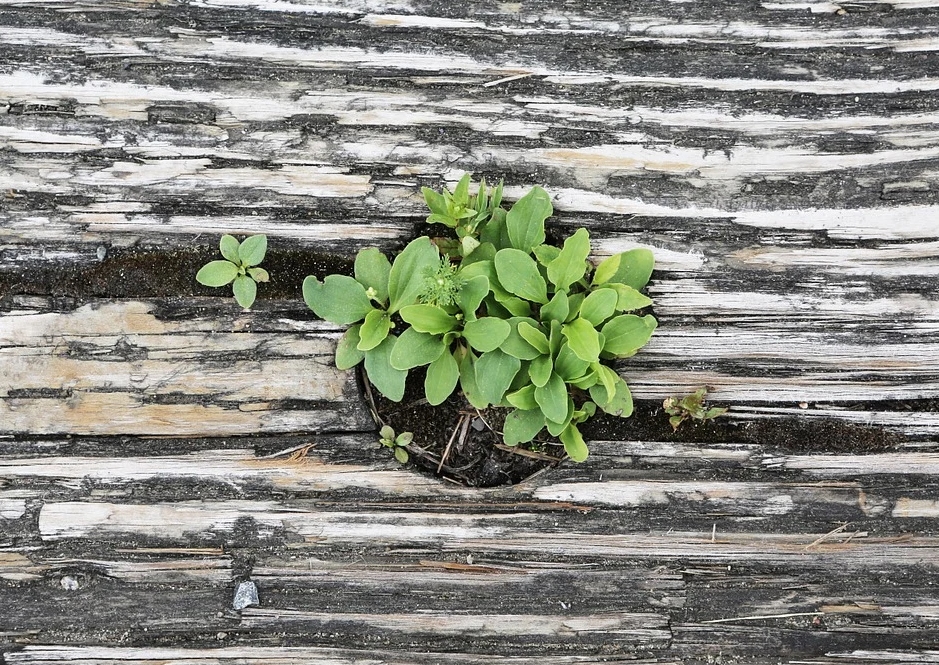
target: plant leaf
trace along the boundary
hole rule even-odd
[[[354,266],[354,275],[356,280],[367,288],[372,288],[376,294],[376,300],[387,306],[388,298],[388,287],[391,264],[386,256],[376,248],[368,248],[359,251],[356,256]]]
[[[453,199],[458,203],[466,204],[469,199],[469,186],[471,178],[471,174],[465,173],[461,178],[453,192]]]
[[[481,354],[475,364],[476,384],[478,391],[484,399],[493,404],[499,404],[519,370],[521,365],[520,360],[497,349],[492,351]]]
[[[472,351],[464,348],[462,355],[456,356],[459,368],[460,376],[460,386],[465,396],[472,406],[479,409],[483,409],[488,407],[489,403],[480,393],[476,379],[476,358]]]
[[[393,335],[388,335],[379,345],[365,354],[365,369],[371,383],[386,397],[391,401],[398,402],[403,398],[407,371],[395,369],[390,363],[390,355],[398,339]]]
[[[548,336],[549,344],[549,352],[552,357],[555,357],[559,351],[564,341],[564,338],[562,334],[563,329],[563,325],[559,322],[553,320],[549,321],[550,329]]]
[[[618,300],[617,294],[613,289],[607,288],[600,288],[587,295],[580,307],[580,317],[590,322],[593,326],[598,327],[607,319],[611,317],[615,312]]]
[[[213,287],[218,287],[226,285],[232,282],[238,275],[238,270],[237,266],[229,261],[223,260],[215,260],[203,266],[197,273],[196,280],[203,285]]]
[[[240,261],[238,250],[240,244],[234,236],[226,234],[221,237],[220,242],[220,250],[223,257],[234,264],[238,264]]]
[[[500,250],[495,255],[494,263],[499,282],[504,289],[515,295],[528,300],[543,304],[547,303],[547,286],[539,271],[536,262],[526,253],[517,249],[508,248]]]
[[[589,234],[585,228],[580,228],[571,236],[565,240],[563,247],[559,254],[547,267],[548,279],[556,286],[558,290],[567,291],[572,284],[584,277],[587,268],[586,261],[590,251]]]
[[[541,309],[541,318],[543,321],[552,320],[563,322],[568,318],[570,307],[569,300],[566,292],[562,291],[558,291],[548,304],[544,305]]]
[[[248,275],[257,282],[268,282],[270,278],[268,273],[265,269],[257,267],[252,267],[247,269]]]
[[[531,361],[529,368],[529,375],[534,386],[538,387],[542,387],[547,383],[551,376],[553,369],[553,363],[550,355],[542,355]]]
[[[501,299],[497,298],[496,302],[504,308],[508,312],[510,317],[521,317],[528,318],[531,314],[531,308],[528,301],[512,296],[508,296]]]
[[[543,428],[545,424],[545,417],[539,408],[527,410],[514,409],[506,418],[503,429],[503,437],[506,445],[512,446],[531,441]]]
[[[319,317],[339,325],[347,325],[361,321],[373,308],[362,285],[352,278],[344,275],[328,275],[322,283],[314,276],[306,276],[302,288],[304,300],[309,308]]]
[[[502,319],[494,317],[484,317],[468,322],[464,325],[463,335],[467,341],[476,351],[483,352],[491,351],[499,347],[507,338],[511,329],[509,323]]]
[[[448,216],[448,210],[445,197],[441,194],[430,188],[423,186],[421,190],[426,204],[429,210],[434,214],[446,217]]]
[[[614,416],[626,418],[632,415],[633,411],[633,403],[631,393],[626,383],[621,377],[617,376],[614,385],[613,395],[610,399],[608,390],[601,385],[597,384],[590,388],[591,399],[605,412]],[[598,397],[606,399],[597,399]]]
[[[602,393],[591,393],[593,400],[599,404],[611,401],[615,395],[616,383],[620,377],[610,368],[599,363],[594,363],[592,366],[598,380],[596,387],[598,391],[601,388],[606,392]]]
[[[643,317],[630,314],[615,317],[605,324],[601,330],[605,339],[603,351],[614,356],[625,357],[632,355],[640,348],[646,344],[657,327],[657,321],[650,314]]]
[[[547,383],[541,387],[536,387],[534,394],[536,401],[547,419],[557,422],[563,422],[567,416],[568,396],[566,385],[559,375],[552,373]]]
[[[399,311],[402,307],[415,303],[418,295],[422,288],[428,273],[439,265],[439,252],[425,235],[410,242],[395,259],[389,273],[388,285],[389,303],[388,312],[393,314]]]
[[[267,239],[265,235],[254,235],[245,239],[240,245],[238,249],[238,255],[241,263],[245,266],[254,266],[260,264],[263,260],[267,250]]]
[[[610,282],[600,286],[600,288],[612,290],[617,293],[618,298],[615,310],[621,312],[638,310],[651,305],[653,301],[648,297],[631,287],[617,282]]]
[[[553,245],[542,244],[534,247],[532,251],[540,265],[547,267],[560,254],[561,250]]]
[[[535,385],[528,384],[513,392],[506,394],[505,399],[508,403],[517,408],[523,410],[537,409],[538,405],[534,397]]]
[[[355,366],[365,358],[365,352],[358,350],[360,324],[356,324],[347,329],[339,341],[336,348],[335,359],[337,368],[341,370],[346,370]]]
[[[435,406],[441,404],[451,395],[455,388],[460,376],[458,364],[450,352],[444,352],[428,367],[424,383],[425,395],[429,404]]]
[[[483,300],[489,292],[489,279],[484,275],[478,275],[465,281],[459,291],[457,298],[457,303],[464,315],[464,321],[469,322],[476,320],[476,313],[480,306]]]
[[[520,320],[517,327],[518,334],[541,354],[550,355],[550,350],[548,337],[540,330],[535,326],[531,325],[528,321]]]
[[[642,289],[648,282],[654,266],[654,257],[651,251],[645,248],[637,248],[610,257],[601,262],[594,273],[593,284],[597,285],[609,282],[616,282],[624,284],[638,290]]]
[[[440,306],[425,304],[417,304],[404,307],[400,310],[400,315],[403,320],[411,325],[420,332],[435,334],[442,334],[455,329],[459,323],[455,317],[449,314]]]
[[[564,445],[565,451],[572,461],[580,463],[585,461],[588,458],[589,452],[583,437],[575,425],[569,425],[561,433],[559,438]]]
[[[509,239],[513,247],[526,253],[545,241],[545,220],[553,214],[553,208],[547,193],[541,187],[534,187],[515,203],[507,214],[506,225]]]
[[[548,420],[546,424],[549,433],[553,436],[558,436],[572,421],[574,413],[574,406],[573,401],[568,394],[568,402],[567,411],[564,419],[560,422],[555,422]]]
[[[404,464],[408,462],[409,456],[407,450],[403,447],[394,447],[394,455],[396,459],[399,463]]]
[[[357,348],[361,351],[368,351],[374,348],[384,340],[388,335],[393,325],[390,316],[383,310],[377,309],[373,309],[366,315],[360,330],[360,341]]]
[[[233,292],[235,299],[242,308],[249,309],[255,301],[257,290],[257,285],[255,281],[249,277],[244,275],[238,275],[233,282]]]
[[[554,370],[566,381],[572,381],[581,377],[586,373],[590,366],[588,361],[583,360],[573,353],[566,342],[560,348],[554,363]]]
[[[419,332],[413,328],[407,328],[398,338],[390,357],[390,362],[393,367],[400,370],[407,370],[415,367],[429,364],[437,360],[446,349],[446,343],[441,336]]]
[[[601,348],[598,332],[590,322],[582,318],[578,318],[567,324],[563,324],[562,333],[566,339],[571,350],[579,359],[589,362],[598,362]]]
[[[541,355],[541,352],[524,339],[518,332],[518,325],[523,322],[534,328],[538,324],[534,320],[520,317],[513,317],[508,320],[510,327],[510,332],[505,341],[500,345],[500,349],[509,354],[521,360],[531,360]]]

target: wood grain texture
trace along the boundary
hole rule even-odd
[[[59,663],[328,663],[573,665],[577,663],[921,663],[937,661],[936,489],[939,380],[939,261],[939,4],[935,0],[616,3],[246,0],[64,2],[60,0],[0,0],[0,603],[0,662],[27,665]],[[201,294],[150,291],[103,299],[80,281],[128,253],[155,258],[215,244],[220,233],[267,233],[273,252],[351,254],[371,244],[393,252],[425,227],[420,187],[455,183],[467,170],[505,181],[508,200],[541,183],[552,195],[558,237],[582,225],[590,230],[595,259],[642,245],[654,250],[658,263],[649,288],[661,326],[646,350],[618,366],[639,399],[656,400],[709,384],[742,439],[696,444],[652,440],[592,442],[588,463],[562,466],[514,487],[468,490],[404,469],[378,448],[353,377],[330,367],[338,330],[317,320],[297,301],[261,297],[251,314]],[[234,588],[248,578],[259,586],[260,606],[233,610]],[[830,434],[840,429],[868,438],[847,449]]]

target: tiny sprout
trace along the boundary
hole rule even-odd
[[[707,394],[707,388],[702,387],[691,394],[681,398],[675,397],[666,398],[663,403],[663,408],[670,415],[669,422],[676,431],[683,421],[690,419],[704,423],[726,413],[729,409],[725,407],[717,407],[705,408],[704,404]]]
[[[418,294],[418,302],[443,307],[449,307],[455,304],[464,280],[458,273],[458,266],[454,265],[447,256],[442,256],[439,263],[433,267],[426,269],[424,273],[425,279]]]
[[[394,430],[389,426],[385,425],[380,430],[380,436],[379,443],[385,447],[391,448],[397,461],[403,464],[407,463],[409,456],[406,448],[413,440],[413,434],[410,432],[404,432],[396,436]]]
[[[212,261],[201,268],[196,275],[196,280],[201,284],[212,287],[220,287],[231,283],[236,301],[245,309],[249,309],[256,299],[257,283],[269,281],[269,275],[266,270],[257,266],[263,261],[267,248],[267,239],[265,235],[250,236],[241,243],[232,235],[223,235],[220,242],[220,250],[225,260]]]

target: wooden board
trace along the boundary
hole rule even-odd
[[[103,663],[484,663],[927,663],[939,660],[935,519],[939,382],[939,95],[939,4],[933,0],[652,3],[486,3],[224,0],[185,2],[0,0],[0,660],[0,664]],[[262,297],[249,314],[222,297],[147,291],[102,299],[80,279],[128,252],[155,258],[214,244],[222,233],[267,233],[273,252],[351,254],[371,244],[392,252],[424,229],[420,187],[453,184],[466,171],[505,181],[509,200],[538,183],[552,193],[557,237],[587,226],[596,259],[640,245],[654,249],[658,265],[649,288],[661,326],[647,349],[618,367],[638,398],[652,401],[707,385],[741,427],[797,423],[811,438],[795,449],[766,436],[698,445],[646,440],[593,442],[587,464],[567,464],[514,487],[470,490],[404,469],[379,448],[353,376],[330,365],[339,329],[318,320],[296,299]],[[824,435],[828,421],[881,434],[892,444],[846,450]],[[234,610],[234,589],[249,578],[258,586],[260,605]],[[70,275],[68,293],[49,288],[58,273]],[[272,276],[299,283],[303,273]]]

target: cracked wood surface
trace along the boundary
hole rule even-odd
[[[0,662],[21,665],[195,663],[208,665],[378,662],[392,664],[761,663],[939,663],[937,447],[939,383],[939,176],[939,4],[933,0],[768,0],[758,3],[445,3],[420,1],[124,0],[0,0]],[[505,180],[508,199],[539,183],[552,194],[558,235],[587,226],[597,258],[638,246],[653,248],[658,265],[649,288],[661,326],[649,346],[618,368],[641,400],[656,400],[708,384],[748,439],[696,444],[661,441],[594,441],[587,464],[562,466],[516,487],[466,489],[403,469],[379,449],[353,377],[329,364],[338,332],[293,301],[261,297],[251,314],[197,292],[165,295],[148,290],[104,298],[81,281],[130,252],[157,257],[215,243],[221,233],[267,233],[273,251],[351,255],[362,246],[397,249],[424,228],[420,187],[453,184],[465,170]],[[832,424],[885,435],[890,444],[845,451]],[[261,606],[232,611],[233,590],[245,578],[258,584]],[[784,442],[787,428],[804,433],[798,450]]]

